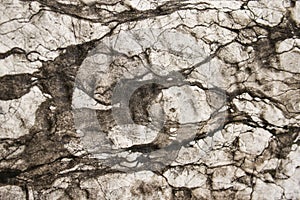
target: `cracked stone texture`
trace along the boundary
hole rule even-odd
[[[163,0],[159,1],[149,0],[35,0],[0,0],[0,200],[64,199],[221,199],[258,199],[300,199],[300,62],[300,2],[295,0],[252,1],[192,0]],[[119,109],[113,95],[126,94],[128,109]],[[177,72],[182,78],[180,83],[171,82],[166,77]],[[124,86],[136,83],[141,84],[131,92]]]

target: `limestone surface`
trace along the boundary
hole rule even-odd
[[[164,200],[211,200],[248,200],[300,200],[300,5],[300,1],[292,0],[255,1],[249,0],[124,0],[0,0],[0,200],[69,200],[135,199]]]

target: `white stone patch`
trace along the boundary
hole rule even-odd
[[[114,173],[98,177],[97,182],[100,186],[101,190],[103,193],[106,199],[116,200],[121,199],[142,199],[142,197],[148,199],[171,199],[172,193],[171,189],[163,177],[157,175],[152,172],[148,171],[142,171],[134,173],[126,174],[122,174]],[[144,188],[144,194],[142,194],[140,188]]]
[[[155,42],[154,48],[157,48],[163,50],[170,51],[170,53],[174,54],[181,58],[182,59],[183,58],[195,63],[201,61],[205,58],[209,56],[210,51],[209,46],[202,41],[200,40],[198,41],[188,33],[184,33],[179,31],[173,31],[173,30],[169,32],[163,32],[163,33],[159,35],[159,42]]]
[[[30,2],[25,2],[17,0],[12,1],[10,0],[5,0],[1,1],[1,3],[3,6],[0,7],[0,12],[1,14],[0,23],[2,26],[4,22],[9,22],[14,21],[11,19],[20,20],[24,20],[24,21],[28,20],[31,15],[36,13],[38,11],[36,10],[32,10],[30,6]],[[41,4],[36,2],[37,6],[38,6]]]
[[[230,12],[231,15],[227,14],[229,13],[222,12],[218,12],[217,17],[218,18],[214,21],[217,23],[218,23],[223,26],[231,28],[241,29],[246,27],[251,23],[251,19],[252,13],[248,10],[242,10],[238,9]]]
[[[206,183],[206,181],[205,168],[200,166],[188,166],[184,168],[172,168],[166,171],[164,174],[168,181],[168,183],[174,187],[187,187],[189,188],[200,187]]]
[[[73,5],[77,5],[78,6],[80,2],[80,0],[57,0],[57,2],[61,3],[62,4]],[[85,0],[87,1],[89,0]],[[94,0],[96,1],[98,0]],[[84,0],[81,0],[82,1]]]
[[[115,1],[109,1],[109,4],[96,4],[96,7],[102,9],[106,11],[115,12],[117,12],[121,13],[119,12],[130,11],[129,6],[124,4],[123,1],[113,0]],[[95,1],[93,0],[81,0],[86,2],[91,1]]]
[[[244,93],[236,97],[241,98],[251,101],[253,100],[253,97],[251,96],[247,93]]]
[[[233,183],[235,179],[239,177],[236,173],[238,168],[237,168],[234,166],[224,166],[226,167],[222,167],[211,170],[213,171],[212,176],[212,187],[217,190],[220,189],[227,189],[234,186],[235,184]]]
[[[192,146],[194,147],[182,147],[179,152],[176,159],[172,164],[174,166],[179,165],[183,165],[196,162],[200,159],[202,155],[201,156],[201,151],[197,146],[197,145]]]
[[[159,49],[156,51],[152,50],[149,58],[151,62],[151,65],[161,67],[157,70],[155,70],[155,73],[162,74],[162,71],[168,71],[168,72],[186,68],[190,67],[206,59],[209,55],[210,50],[209,49],[209,45],[205,44],[202,40],[197,40],[187,32],[173,31],[162,33],[156,37],[154,41],[159,40],[153,44],[153,49]]]
[[[145,1],[137,0],[125,0],[124,3],[131,6],[132,7],[138,10],[147,10],[154,9],[159,5],[161,5],[165,3],[165,2],[169,2],[166,0],[159,1],[149,0]]]
[[[145,126],[134,124],[130,124],[126,125],[118,125],[114,127],[113,128],[108,134],[108,138],[110,138],[113,142],[114,143],[113,148],[124,148],[139,144],[146,144],[151,142],[157,137],[158,131],[159,130],[152,129]]]
[[[282,126],[287,125],[294,121],[295,120],[290,120],[286,118],[281,110],[275,106],[271,104],[267,104],[266,102],[258,102],[252,101],[248,98],[244,98],[243,96],[239,96],[239,98],[242,98],[247,100],[234,99],[233,102],[237,107],[240,111],[243,111],[248,113],[254,121],[259,122],[261,121],[260,117],[262,117],[271,124],[277,125],[278,126]]]
[[[291,151],[287,157],[287,158],[283,160],[281,164],[283,167],[282,173],[284,173],[286,175],[292,177],[295,172],[300,165],[300,148],[298,147],[297,146],[295,151]]]
[[[269,160],[266,160],[262,163],[260,165],[256,165],[256,170],[259,172],[265,170],[273,170],[278,168],[280,163],[280,159],[279,161],[277,158],[273,158]]]
[[[154,36],[148,32],[146,28],[145,27],[146,30],[131,31],[127,31],[121,30],[115,33],[119,34],[115,37],[111,39],[113,41],[108,41],[113,45],[113,49],[119,52],[123,52],[129,56],[135,55],[143,51],[143,47],[152,45],[154,43],[153,39],[156,35],[157,33],[158,32],[154,31],[155,36]]]
[[[191,30],[196,34],[197,38],[198,38],[207,42],[217,42],[223,45],[228,43],[232,41],[237,35],[236,33],[232,32],[229,30],[221,27],[216,24],[214,24],[208,27],[197,26]]]
[[[242,3],[243,2],[235,0],[229,1],[219,1],[203,0],[205,1],[201,1],[202,2],[206,2],[210,4],[215,8],[219,10],[226,11],[235,10],[239,9]],[[195,2],[199,2],[199,1],[195,0],[197,1],[193,1]]]
[[[286,199],[299,199],[300,195],[299,187],[300,173],[300,168],[297,168],[294,172],[292,176],[290,178],[286,179],[279,179],[277,182],[277,184],[284,188],[284,192]],[[298,156],[299,158],[299,155]]]
[[[299,50],[296,50],[292,51],[280,54],[279,58],[280,60],[280,64],[281,68],[290,72],[296,73],[300,73],[300,52]]]
[[[271,105],[269,104],[266,108],[263,115],[264,119],[265,119],[270,123],[278,126],[282,126],[290,124],[290,120],[286,119],[281,110],[273,105]]]
[[[300,44],[300,39],[294,39],[291,38],[287,39],[276,44],[277,47],[276,52],[281,53],[286,52],[292,50],[295,46]]]
[[[203,163],[204,163],[210,167],[215,167],[219,166],[228,165],[233,163],[232,156],[229,150],[230,149],[222,148],[224,149],[216,150],[211,150],[205,154],[205,156],[198,162]],[[199,148],[201,148],[200,146]]]
[[[294,20],[298,23],[299,26],[300,22],[300,5],[299,1],[296,1],[295,3],[295,7],[291,9],[291,11],[292,15],[291,15]]]
[[[195,69],[188,78],[188,80],[192,82],[196,81],[200,83],[205,87],[210,88],[212,88],[216,86],[222,88],[228,88],[226,87],[230,82],[230,81],[225,79],[224,75],[221,74],[221,73],[223,69],[226,64],[221,60],[217,58],[213,58],[213,59],[209,61],[209,62],[202,65]],[[228,69],[225,70],[229,71]]]
[[[253,103],[255,102],[246,101],[242,101],[238,99],[235,98],[233,101],[233,102],[237,107],[240,111],[244,111],[251,114],[251,115],[255,114],[258,115],[261,111],[261,109],[257,108],[255,104]]]
[[[240,150],[243,152],[254,155],[258,155],[262,153],[262,152],[268,145],[268,143],[272,135],[272,134],[265,130],[261,128],[258,128],[254,129],[250,132],[248,132],[240,134],[239,141]]]
[[[28,133],[30,128],[34,125],[35,119],[35,113],[41,103],[45,101],[46,99],[41,92],[38,87],[35,86],[31,88],[30,92],[26,94],[19,99],[16,99],[8,101],[0,101],[0,105],[4,114],[0,114],[0,125],[1,123],[0,129],[1,135],[0,133],[0,138],[17,138],[22,136]]]
[[[232,42],[234,43],[231,43],[225,47],[221,49],[219,55],[225,62],[232,63],[237,63],[245,61],[250,58],[249,52],[251,51],[251,48],[247,49],[245,49],[245,47],[240,44],[236,42]]]
[[[5,33],[0,34],[0,48],[3,51],[8,51],[14,47],[18,47],[25,50],[26,52],[37,51],[41,54],[41,59],[53,59],[59,54],[52,54],[57,50],[55,49],[66,47],[72,44],[76,44],[89,41],[96,38],[99,38],[108,32],[109,28],[99,23],[91,23],[88,21],[75,19],[70,16],[48,11],[42,11],[41,13],[33,17],[30,21],[26,23],[19,21],[11,21],[6,23],[4,28],[2,24],[1,30],[5,30]]]
[[[34,72],[38,71],[38,70],[42,65],[43,64],[39,61],[30,62],[22,55],[15,54],[13,55],[6,57],[8,58],[2,59],[0,61],[0,77],[5,75],[12,74],[17,74],[28,73],[32,74]]]
[[[48,199],[66,199],[67,197],[65,191],[63,189],[59,189],[53,190],[55,189],[50,189],[47,191],[46,192],[45,198]],[[79,196],[77,193],[77,197]]]
[[[177,70],[178,70],[190,67],[191,66],[194,64],[193,60],[185,59],[178,59],[178,56],[174,55],[167,51],[151,51],[151,55],[150,53],[149,58],[150,59],[152,64],[151,68],[155,68],[155,72],[159,72],[161,75],[161,72],[160,71],[168,69]]]
[[[183,86],[181,87],[172,87],[163,91],[163,95],[164,109],[168,118],[174,121],[178,118],[178,122],[183,124],[188,123],[198,122],[208,120],[212,112],[212,111],[206,100],[206,95],[204,91],[195,87]],[[175,108],[175,112],[169,111]]]
[[[256,182],[254,187],[254,191],[252,195],[252,198],[255,199],[260,199],[264,200],[271,199],[282,199],[283,189],[279,186],[272,183],[266,183],[260,180],[261,179],[256,179]]]
[[[8,185],[6,186],[4,186],[0,187],[0,199],[5,199],[10,200],[11,198],[11,200],[15,199],[17,200],[22,199],[26,199],[25,191],[24,193],[22,189],[22,188],[18,186]]]
[[[222,131],[218,131],[214,133],[213,138],[213,143],[215,148],[218,147],[222,147],[224,145],[230,145],[234,140],[238,134],[239,133],[233,132],[228,132],[223,129]]]
[[[69,177],[64,177],[56,179],[52,185],[52,186],[56,188],[60,188],[64,189],[68,188],[68,187],[71,182],[71,178]]]
[[[90,196],[90,199],[105,199],[105,195],[101,189],[102,189],[100,184],[101,184],[96,178],[93,178],[89,179],[81,180],[80,184],[80,188],[85,190],[89,192]]]
[[[81,90],[75,87],[72,99],[72,105],[74,109],[85,108],[95,109],[106,110],[111,108],[113,106],[107,106],[100,104],[94,99],[86,94],[86,93]]]
[[[248,3],[248,7],[254,14],[253,19],[254,19],[259,23],[270,26],[275,26],[279,24],[280,23],[284,13],[285,13],[285,8],[282,1],[280,0],[275,0],[271,1],[265,0],[261,0],[263,1],[251,1]]]
[[[251,200],[251,196],[252,192],[253,191],[251,187],[247,187],[247,188],[237,191],[236,195],[235,193],[235,197],[236,199]]]
[[[172,133],[177,131],[177,128],[170,128],[170,132]]]
[[[197,188],[192,191],[192,194],[198,199],[212,199],[211,192],[211,190],[204,188],[200,188],[202,187],[198,188]]]

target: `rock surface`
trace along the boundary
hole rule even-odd
[[[231,1],[195,0],[175,1],[99,0],[2,0],[0,22],[0,200],[63,199],[218,199],[222,200],[241,199],[300,199],[300,62],[300,2],[293,0]]]

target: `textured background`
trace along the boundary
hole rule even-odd
[[[300,29],[300,2],[288,0],[234,1],[204,1],[192,0],[180,1],[128,0],[124,1],[112,0],[0,0],[0,200],[43,199],[168,199],[259,199],[300,199],[300,152],[299,143],[300,121]]]

